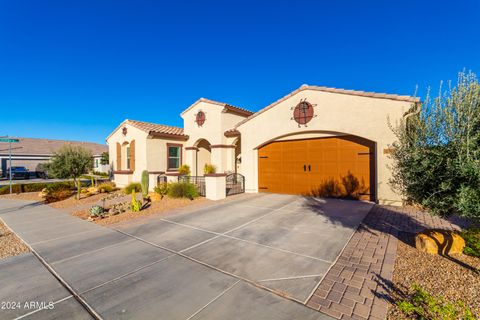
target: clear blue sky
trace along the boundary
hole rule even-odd
[[[465,68],[480,73],[480,0],[442,1],[245,1],[133,1],[85,1],[48,1],[0,0],[0,135],[10,135],[104,142],[105,137],[125,118],[182,126],[180,112],[200,97],[226,102],[256,111],[304,84],[412,95],[417,84],[422,97],[428,84],[437,87],[440,80],[455,79],[457,72]]]

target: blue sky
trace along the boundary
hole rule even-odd
[[[411,95],[419,85],[419,95],[423,97],[427,86],[437,87],[440,80],[455,79],[458,71],[465,69],[480,73],[480,38],[478,22],[480,2],[476,0],[444,1],[185,1],[101,1],[48,1],[0,0],[0,135],[81,140],[104,143],[105,137],[125,118],[182,126],[179,113],[200,97],[226,102],[256,111],[304,84]]]

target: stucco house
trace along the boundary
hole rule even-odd
[[[158,175],[175,176],[181,164],[189,164],[193,176],[202,176],[205,163],[216,165],[217,173],[239,173],[245,177],[245,192],[266,192],[296,194],[313,194],[322,188],[333,188],[332,183],[343,185],[345,191],[352,182],[362,199],[388,204],[401,204],[401,197],[393,191],[389,185],[391,161],[388,156],[390,146],[396,139],[388,124],[395,124],[414,110],[420,99],[413,97],[305,85],[255,113],[232,105],[202,98],[195,102],[181,113],[184,123],[182,128],[130,120],[123,121],[107,138],[115,182],[120,186],[140,181],[142,170],[148,170],[153,186]]]

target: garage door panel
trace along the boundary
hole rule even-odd
[[[345,186],[349,179],[353,181],[353,186],[358,184],[362,187],[356,193],[364,193],[368,195],[360,195],[361,199],[370,198],[370,185],[373,175],[373,146],[356,137],[343,136],[338,137],[304,140],[274,142],[264,147],[259,150],[259,187],[268,187],[259,191],[262,191],[298,194],[307,194],[314,190],[333,182],[338,190],[346,190]]]

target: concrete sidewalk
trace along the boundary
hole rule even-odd
[[[0,291],[0,301],[20,301],[22,307],[12,310],[0,310],[0,319],[26,318],[33,319],[67,318],[72,319],[90,319],[89,308],[98,318],[113,319],[279,319],[330,319],[329,317],[290,299],[286,299],[239,277],[207,264],[177,252],[189,250],[190,254],[201,260],[206,259],[202,256],[204,251],[193,251],[205,242],[219,238],[218,231],[230,230],[256,221],[283,204],[273,200],[270,208],[260,208],[253,211],[243,208],[238,217],[229,219],[231,225],[223,227],[217,223],[219,229],[211,232],[193,228],[180,228],[180,223],[191,223],[186,220],[178,220],[177,225],[171,223],[161,232],[166,232],[183,229],[178,233],[174,232],[158,240],[166,243],[167,249],[143,239],[82,220],[48,206],[24,201],[0,200],[0,218],[39,255],[39,259],[31,253],[0,261],[0,278],[6,280]],[[39,311],[23,307],[25,302],[54,302],[54,308]],[[216,218],[214,205],[202,218],[191,222],[202,224]],[[61,280],[56,279],[38,259],[43,261]],[[306,257],[297,255],[297,260],[316,260]],[[268,265],[263,268],[274,270],[276,265]],[[182,215],[177,219],[187,219],[189,215]],[[288,264],[289,256],[285,255],[284,263]],[[85,307],[75,299],[74,295],[83,302]],[[321,265],[319,271],[327,269]]]

